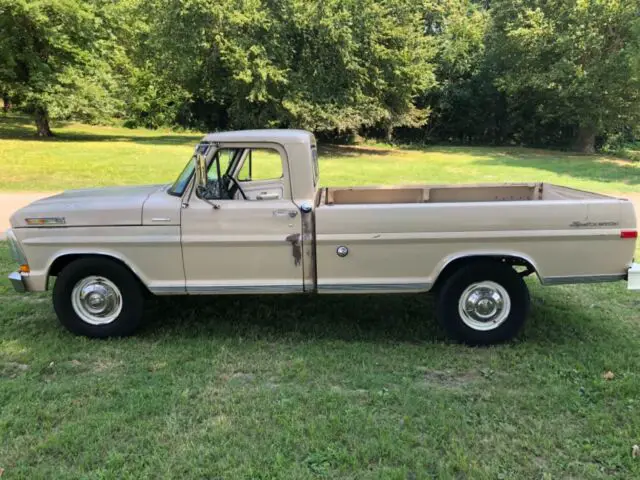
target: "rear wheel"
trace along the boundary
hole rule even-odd
[[[528,289],[522,277],[511,267],[503,263],[490,261],[480,261],[461,267],[449,277],[438,293],[437,314],[439,321],[450,336],[459,341],[472,345],[486,345],[506,341],[514,338],[523,325],[528,315],[530,300]]]
[[[87,257],[75,261],[66,266],[57,277],[53,292],[53,302],[56,313],[61,323],[73,333],[90,337],[126,336],[132,334],[139,325],[142,317],[144,300],[143,289],[138,280],[126,267],[110,259],[95,257]]]

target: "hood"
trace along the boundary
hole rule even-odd
[[[165,185],[149,185],[147,186],[113,187],[103,188],[72,190],[38,200],[15,212],[11,218],[11,226],[16,227],[27,227],[26,218],[63,218],[65,223],[52,226],[99,226],[142,225],[142,208],[148,196]]]

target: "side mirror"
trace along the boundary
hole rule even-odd
[[[206,173],[206,161],[204,156],[197,152],[194,156],[194,163],[196,179],[196,187],[206,187],[207,178]]]

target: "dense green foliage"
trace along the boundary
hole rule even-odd
[[[515,106],[524,108],[543,125],[551,125],[556,132],[569,128],[575,130],[577,146],[581,151],[592,148],[596,134],[620,130],[627,125],[635,125],[640,119],[640,40],[639,3],[629,1],[585,1],[551,0],[499,0],[493,3],[494,28],[491,34],[492,50],[496,67],[496,85],[511,98],[529,97],[529,101]]]
[[[149,26],[144,49],[132,53],[138,64],[149,66],[153,78],[168,85],[164,90],[175,96],[171,85],[182,85],[186,102],[172,101],[179,121],[190,126],[205,128],[240,128],[256,126],[294,126],[315,130],[356,130],[362,126],[418,124],[426,117],[426,112],[415,107],[412,99],[435,83],[430,62],[433,52],[432,41],[421,32],[421,9],[412,2],[405,0],[378,2],[374,0],[307,2],[303,0],[275,1],[204,1],[154,0],[141,5],[139,14]],[[144,110],[136,121],[152,126],[159,122]]]
[[[76,118],[86,121],[105,120],[123,109],[118,94],[120,77],[112,67],[112,60],[123,54],[115,37],[107,9],[82,0],[0,0],[0,87],[8,95],[19,101],[25,109],[35,114],[39,135],[49,135],[48,117],[61,118]]]
[[[605,142],[610,149],[637,140],[640,111],[640,8],[637,2],[614,0],[497,0],[493,2],[466,0],[218,0],[122,0],[116,3],[103,0],[0,0],[0,93],[44,121],[47,117],[99,121],[116,115],[132,126],[178,125],[206,130],[253,127],[299,127],[330,135],[357,133],[418,141],[450,141],[460,143],[509,143],[570,146],[586,151]]]

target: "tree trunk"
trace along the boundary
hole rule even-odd
[[[49,119],[47,110],[45,108],[37,107],[35,113],[35,120],[37,128],[37,135],[40,137],[52,137],[53,135],[49,125]]]
[[[393,141],[394,126],[389,125],[385,127],[385,137],[386,143],[391,144]]]
[[[584,127],[580,126],[575,141],[574,146],[575,150],[582,153],[586,153],[590,154],[595,153],[595,145],[596,129],[592,127]]]
[[[8,113],[11,108],[11,100],[8,94],[7,93],[3,93],[2,95],[3,105],[3,109],[5,113]]]

